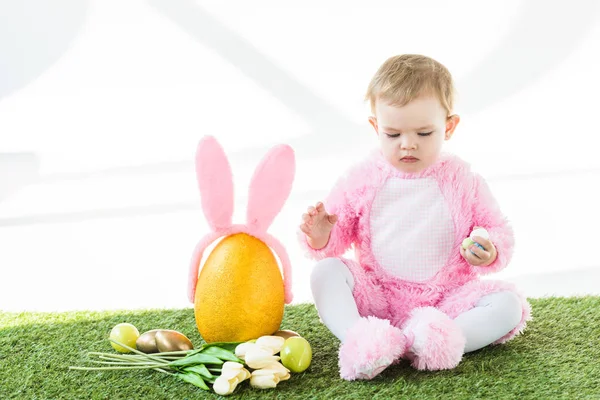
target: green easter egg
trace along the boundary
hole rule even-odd
[[[308,341],[304,338],[297,336],[286,339],[280,353],[282,364],[294,373],[300,373],[307,369],[310,365],[312,358],[312,349]]]
[[[462,248],[466,250],[471,246],[475,243],[474,242],[471,238],[468,237],[464,239],[462,243]]]

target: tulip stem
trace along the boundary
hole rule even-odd
[[[159,357],[166,356],[178,356],[183,355],[183,356],[187,355],[193,351],[194,350],[184,350],[180,351],[161,352],[157,353],[146,353],[146,355],[158,355]]]
[[[149,359],[157,361],[162,363],[165,361],[157,357],[143,353],[137,350],[119,342],[109,338],[110,341],[118,345],[119,346],[126,348],[126,349],[139,355],[147,357]]]
[[[108,361],[103,361],[91,360],[91,362],[99,364],[111,365],[120,366],[133,366],[152,365],[157,365],[157,363],[155,362],[128,362]]]
[[[98,365],[86,367],[70,366],[69,370],[92,371],[125,370],[153,370],[168,375],[174,375],[205,390],[211,390],[207,384],[213,385],[218,376],[222,375],[224,361],[234,361],[245,365],[244,361],[236,357],[232,346],[240,343],[223,343],[223,349],[216,343],[204,345],[195,350],[186,350],[147,354],[114,340],[108,339],[113,343],[128,350],[130,354],[94,352],[88,352],[89,361]]]
[[[164,373],[168,375],[175,375],[174,373],[170,372],[167,371],[161,368],[153,368],[153,370]]]
[[[83,370],[87,371],[98,370],[122,370],[145,369],[152,369],[164,366],[167,366],[164,364],[159,364],[155,364],[147,365],[142,365],[134,366],[136,365],[124,366],[101,367],[82,367],[70,366],[69,369],[76,370]]]

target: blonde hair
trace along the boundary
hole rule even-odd
[[[405,54],[388,58],[380,67],[371,80],[364,100],[370,101],[371,110],[375,115],[376,101],[383,100],[393,105],[402,107],[423,94],[431,94],[436,96],[449,115],[452,114],[455,92],[452,76],[446,67],[432,58],[426,56],[413,54]]]

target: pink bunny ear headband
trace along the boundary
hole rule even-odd
[[[207,247],[217,239],[237,233],[246,233],[262,241],[272,249],[280,259],[284,284],[285,302],[289,304],[292,300],[291,283],[292,278],[289,258],[283,245],[266,231],[282,208],[290,193],[295,173],[295,159],[293,149],[285,144],[273,147],[261,161],[255,171],[250,183],[246,225],[232,225],[232,217],[234,205],[232,171],[223,149],[214,137],[206,136],[199,143],[196,154],[196,172],[201,198],[202,209],[212,231],[201,239],[194,250],[189,270],[188,289],[188,299],[193,303],[195,299],[195,293],[202,256]]]

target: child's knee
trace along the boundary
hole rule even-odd
[[[312,270],[310,280],[312,288],[327,284],[333,281],[345,281],[352,289],[354,285],[353,277],[348,268],[340,258],[326,258],[316,263]]]
[[[513,292],[509,291],[502,291],[492,295],[497,303],[498,316],[504,320],[507,326],[511,326],[516,327],[521,322],[523,314],[523,306],[521,298]]]

